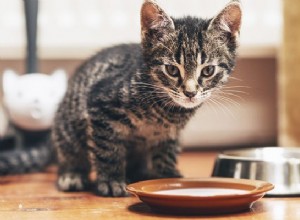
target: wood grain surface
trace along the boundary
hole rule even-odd
[[[12,219],[21,220],[57,220],[74,219],[78,220],[82,219],[87,220],[99,219],[103,220],[107,219],[118,220],[128,219],[132,220],[169,219],[228,219],[232,220],[236,219],[251,220],[295,220],[300,219],[300,197],[284,198],[264,198],[255,203],[251,210],[241,213],[213,216],[182,216],[162,215],[153,213],[149,207],[141,202],[136,197],[118,198],[104,198],[95,196],[91,192],[73,193],[63,193],[57,191],[54,183],[56,178],[55,167],[52,167],[43,173],[4,177],[0,177],[0,220],[8,220]],[[179,163],[179,168],[186,177],[206,177],[210,176],[216,154],[215,152],[189,152],[180,154]]]

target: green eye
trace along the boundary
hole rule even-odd
[[[178,77],[180,75],[180,71],[179,71],[178,67],[177,67],[173,65],[165,65],[166,72],[171,76],[174,77]]]
[[[201,71],[201,75],[204,77],[210,77],[214,74],[215,70],[215,66],[211,65],[204,67]]]

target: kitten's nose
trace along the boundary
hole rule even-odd
[[[197,91],[199,87],[198,82],[191,78],[188,78],[184,83],[182,86],[182,89],[185,96],[191,99],[192,98],[196,96],[197,92]]]
[[[184,95],[188,97],[189,98],[193,98],[195,95],[196,97],[197,91],[183,91]]]

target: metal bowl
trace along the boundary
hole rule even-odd
[[[241,150],[236,150],[224,151],[223,153],[219,154],[215,162],[212,176],[237,178],[242,179],[253,179],[266,181],[275,185],[275,188],[267,193],[267,195],[276,196],[300,195],[300,148],[276,147],[265,147],[263,148],[256,148]]]

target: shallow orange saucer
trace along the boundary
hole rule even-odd
[[[127,190],[138,197],[142,201],[150,206],[155,211],[167,213],[187,214],[214,214],[238,212],[242,211],[249,210],[254,202],[263,197],[267,191],[271,190],[275,187],[271,184],[263,181],[243,179],[223,178],[216,178],[211,178],[188,179],[184,178],[162,179],[142,181],[128,185]]]

